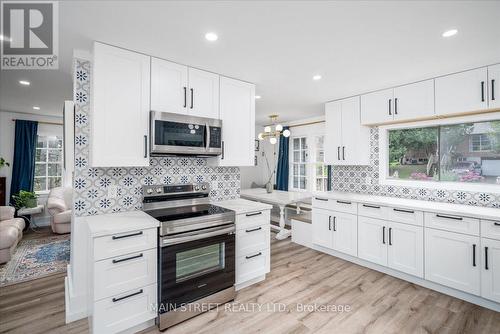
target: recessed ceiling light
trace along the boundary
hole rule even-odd
[[[450,37],[455,35],[459,32],[458,31],[457,29],[451,29],[449,30],[448,30],[442,33],[442,36],[446,38],[446,37]]]
[[[36,106],[33,106],[33,109],[36,110],[40,110],[40,107]]]
[[[323,77],[320,75],[314,75],[313,77],[313,81],[314,79],[316,81],[321,79]]]
[[[261,96],[259,95],[255,95],[255,99],[261,99]]]
[[[218,35],[216,33],[212,32],[209,32],[205,34],[205,38],[209,41],[216,41],[218,39]]]
[[[27,86],[31,85],[30,84],[30,82],[25,80],[21,80],[20,79],[19,84]]]

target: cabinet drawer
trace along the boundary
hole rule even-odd
[[[150,250],[133,253],[122,256],[95,262],[94,267],[94,300],[100,300],[100,299],[152,284],[156,282],[157,272],[157,252],[155,248]]]
[[[403,223],[420,226],[423,226],[424,215],[422,211],[417,211],[412,209],[392,208],[387,208],[388,214],[388,219],[392,221]]]
[[[313,197],[313,207],[323,209],[352,214],[357,214],[357,203],[348,200],[336,199],[330,199],[319,197]]]
[[[263,225],[270,225],[270,210],[261,210],[263,211],[258,211],[241,214],[236,215],[236,230],[243,230]]]
[[[388,219],[387,209],[389,209],[387,207],[376,205],[359,203],[358,206],[358,215],[361,216],[369,217],[379,219]]]
[[[94,257],[95,261],[104,259],[123,255],[157,247],[157,228],[152,228],[154,229],[140,230],[100,237],[94,239]]]
[[[134,289],[112,297],[106,298],[94,303],[93,316],[92,324],[94,333],[117,333],[135,326],[154,318],[157,316],[153,306],[157,304],[157,288],[156,283],[142,288]]]
[[[236,284],[242,283],[267,273],[270,271],[270,252],[269,247],[268,249],[262,250],[243,256],[236,258]]]
[[[236,258],[246,255],[258,252],[259,250],[266,249],[270,247],[270,224],[265,225],[250,227],[245,229],[241,229],[236,231]]]
[[[500,221],[482,220],[481,221],[481,236],[483,237],[495,239],[500,240]]]
[[[425,226],[437,229],[448,231],[461,233],[474,235],[479,236],[479,219],[472,218],[438,213],[425,212]]]

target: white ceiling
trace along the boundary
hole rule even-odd
[[[186,1],[182,2],[138,1],[60,1],[60,71],[0,71],[0,110],[27,112],[33,112],[32,105],[40,105],[42,114],[61,114],[63,100],[71,98],[72,91],[70,69],[73,49],[91,50],[91,40],[97,40],[256,83],[257,93],[263,97],[257,101],[257,122],[265,122],[268,114],[278,113],[283,121],[312,117],[322,115],[322,103],[326,101],[474,67],[500,62],[500,2],[496,1],[407,1],[354,1],[350,2],[318,1]],[[219,36],[218,42],[210,43],[203,38],[206,31],[215,31]],[[459,34],[447,40],[440,33],[450,28],[458,28]],[[31,87],[23,87],[17,83],[21,78],[31,81]],[[322,74],[323,80],[312,81],[313,74]]]

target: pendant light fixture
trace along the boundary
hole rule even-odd
[[[278,142],[279,137],[282,135],[285,137],[289,137],[291,134],[290,130],[287,129],[283,130],[283,126],[280,124],[275,124],[277,123],[278,115],[270,115],[271,124],[264,127],[264,131],[258,134],[258,138],[259,140],[263,140],[267,138],[269,138],[270,143],[274,145]]]

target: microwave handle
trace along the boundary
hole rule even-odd
[[[206,150],[208,151],[210,147],[210,128],[208,123],[206,123],[205,128],[206,134],[205,139],[206,137]]]

